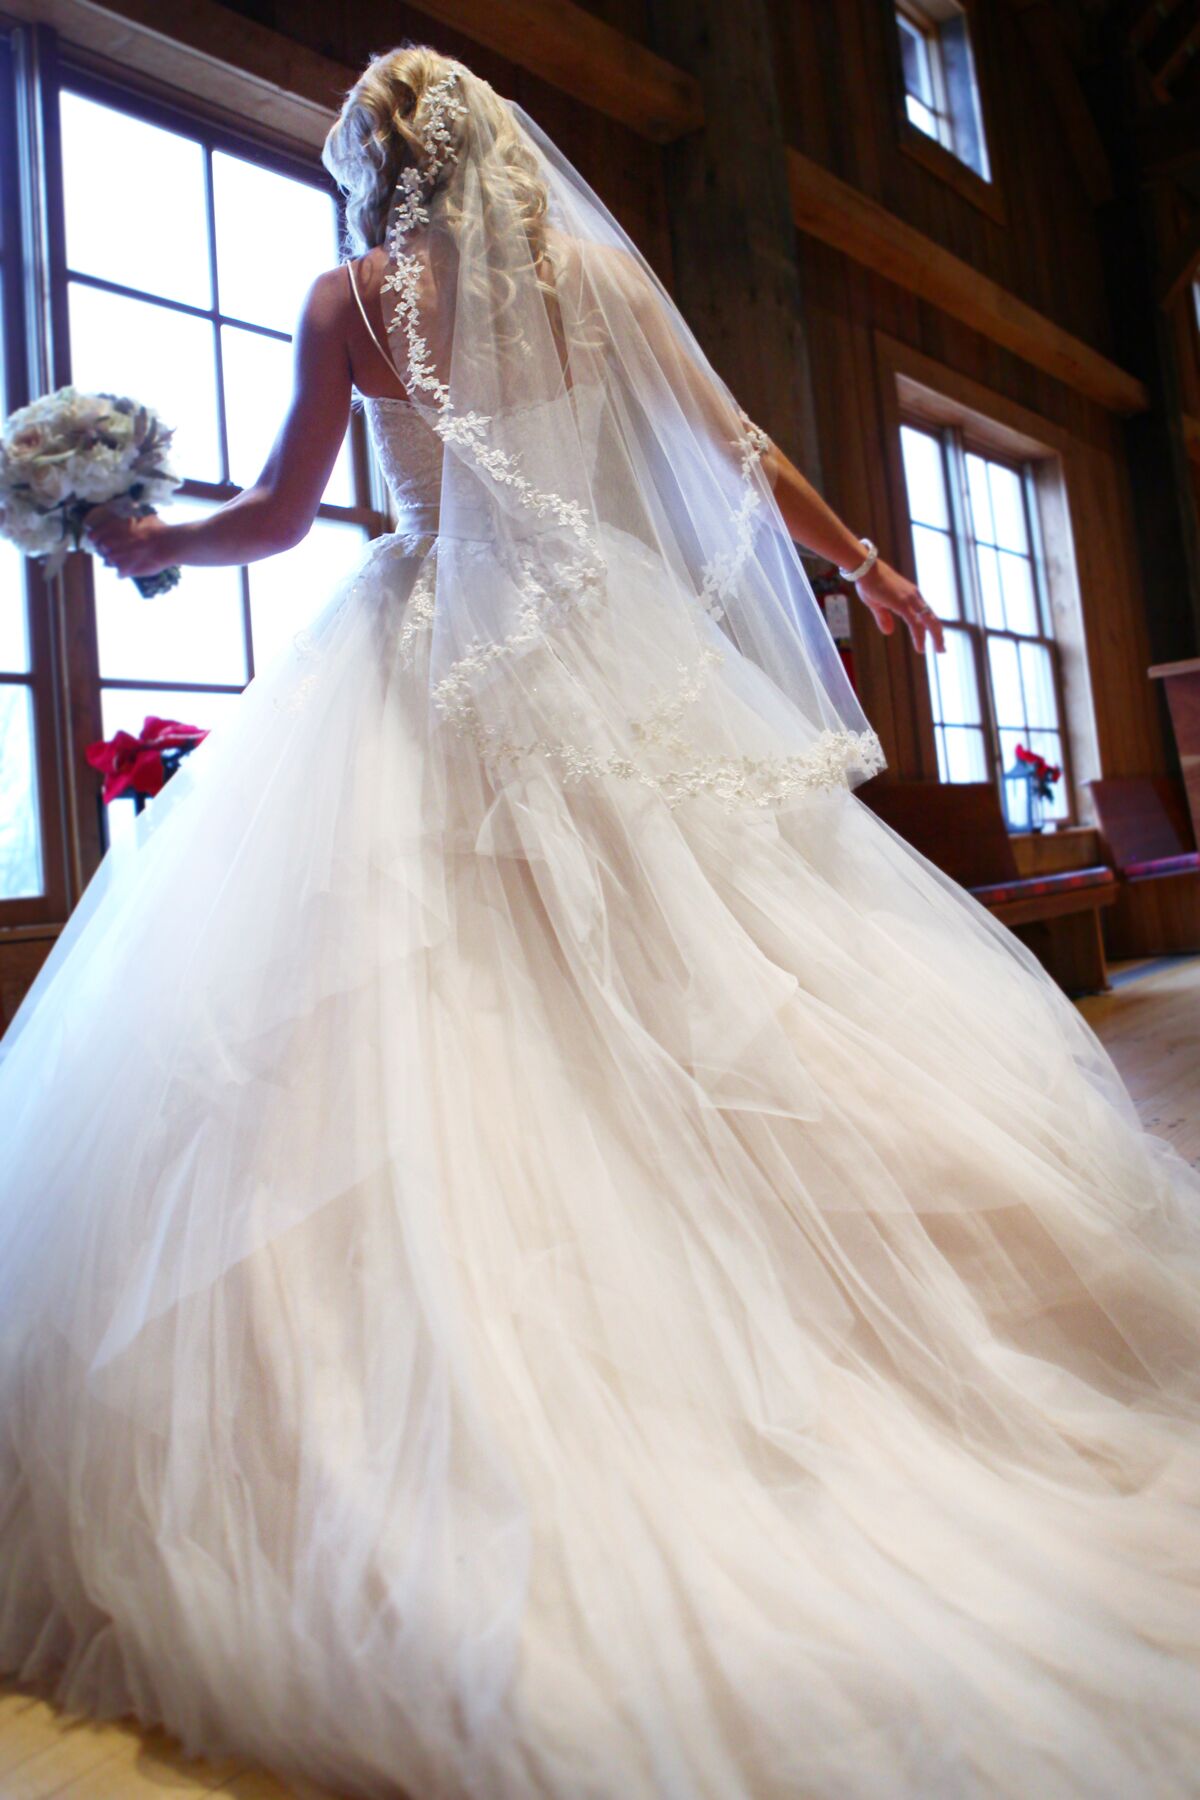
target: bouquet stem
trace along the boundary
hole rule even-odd
[[[177,565],[171,565],[153,575],[133,578],[136,587],[143,598],[152,598],[167,592],[178,584],[181,578],[181,568]]]

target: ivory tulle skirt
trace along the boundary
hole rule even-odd
[[[1148,1135],[1098,1042],[1020,944],[839,785],[801,784],[784,807],[725,806],[710,792],[669,805],[655,785],[529,763],[496,791],[466,741],[435,741],[423,698],[421,617],[402,603],[422,563],[386,539],[303,639],[262,675],[140,820],[138,846],[108,855],[9,1035],[0,1072],[0,1668],[47,1685],[70,1710],[163,1722],[191,1751],[234,1752],[367,1800],[897,1799],[1200,1796],[1200,1177]],[[624,652],[673,663],[631,563]]]

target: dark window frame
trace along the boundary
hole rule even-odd
[[[220,357],[220,327],[225,321],[279,340],[292,335],[219,313],[215,273],[211,309],[197,309],[69,270],[66,254],[63,175],[58,110],[60,92],[69,90],[199,141],[205,148],[209,253],[212,263],[212,153],[224,151],[327,192],[336,204],[337,191],[314,159],[156,93],[142,81],[127,86],[70,54],[49,26],[16,24],[0,32],[0,80],[5,98],[0,201],[4,210],[0,274],[5,300],[5,343],[10,409],[70,381],[69,281],[74,281],[209,318]],[[85,746],[102,735],[100,689],[170,686],[174,691],[240,693],[243,685],[100,677],[92,558],[70,557],[60,578],[47,581],[39,564],[25,563],[36,714],[36,749],[44,881],[41,896],[0,901],[0,933],[64,922],[109,841],[99,776],[86,764]],[[350,421],[352,505],[322,502],[316,516],[361,527],[365,539],[389,528],[385,499],[371,460],[361,411],[355,408]],[[218,504],[242,491],[234,482],[186,479],[179,496]],[[247,572],[239,569],[247,681],[255,675]],[[217,404],[223,475],[228,474],[224,384],[218,359]]]
[[[47,325],[32,304],[29,271],[39,266],[39,217],[43,191],[42,177],[31,156],[31,141],[40,137],[40,55],[46,48],[45,33],[14,26],[0,31],[0,287],[2,293],[5,380],[2,400],[6,413],[26,404],[41,387],[39,376],[47,352]],[[0,682],[23,686],[32,696],[37,815],[42,877],[40,894],[0,900],[0,927],[17,930],[56,922],[65,916],[72,899],[68,862],[66,797],[62,777],[61,624],[55,584],[46,579],[40,564],[26,559],[22,567],[30,666],[26,674],[0,673]]]

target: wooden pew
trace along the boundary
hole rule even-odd
[[[1109,984],[1099,913],[1117,900],[1117,882],[1106,864],[1029,878],[1020,876],[997,792],[991,783],[890,782],[864,784],[859,795],[878,815],[926,857],[963,886],[1025,942],[1068,994],[1107,991]]]
[[[1103,849],[1119,878],[1117,903],[1105,919],[1105,938],[1111,956],[1140,957],[1200,950],[1200,863],[1182,783],[1166,777],[1099,778],[1088,784],[1094,800]]]

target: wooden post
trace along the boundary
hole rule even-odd
[[[1089,96],[1096,116],[1109,141],[1116,180],[1114,196],[1096,214],[1114,329],[1116,360],[1145,381],[1151,409],[1124,422],[1123,432],[1146,600],[1150,650],[1157,663],[1193,655],[1200,644],[1200,531],[1189,469],[1174,345],[1160,298],[1174,273],[1164,256],[1162,208],[1154,183],[1166,176],[1137,155],[1143,136],[1130,58],[1113,22],[1106,33],[1107,53],[1089,70]]]
[[[772,63],[771,39],[764,0],[649,0],[649,20],[654,49],[699,82],[704,108],[704,125],[664,147],[664,157],[676,300],[709,358],[751,417],[820,485],[820,460],[802,305],[797,246],[788,187],[786,149]]]

